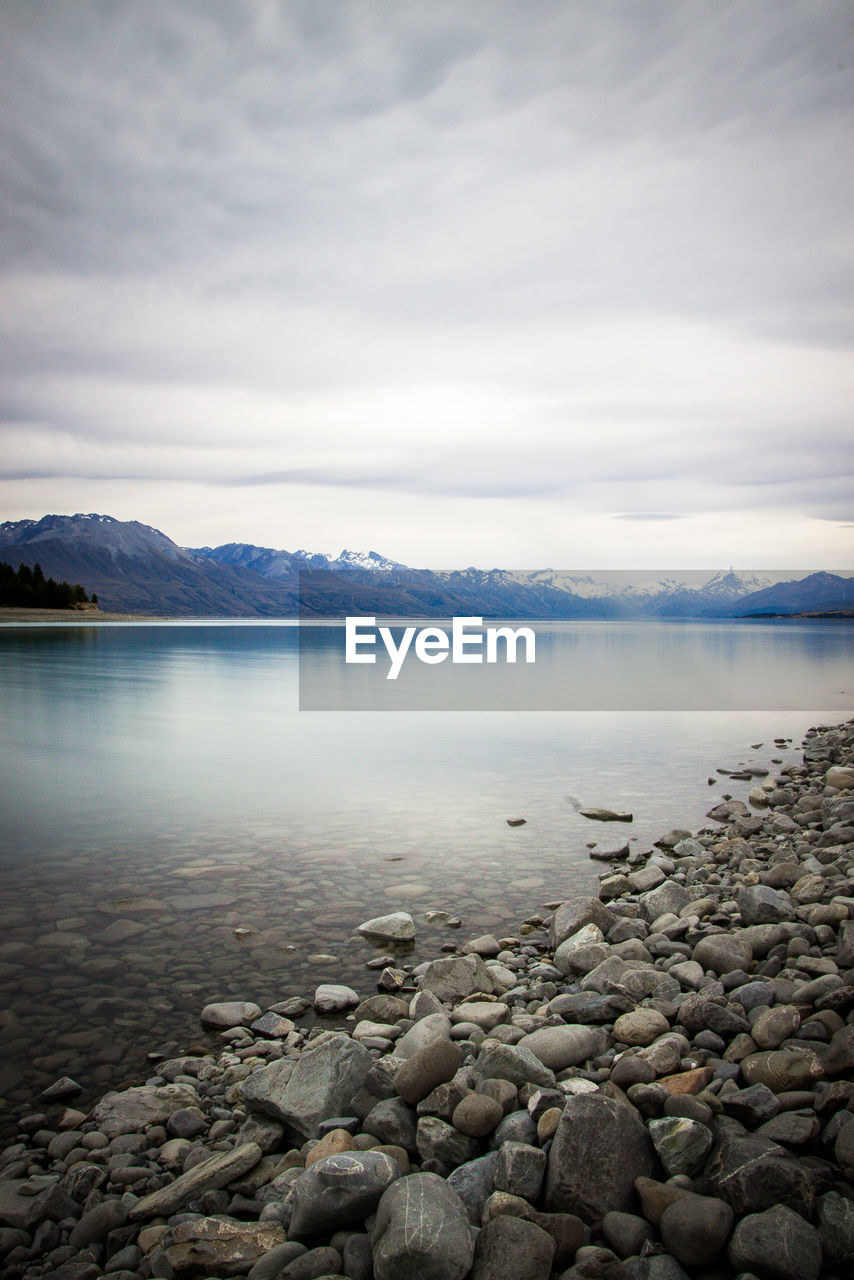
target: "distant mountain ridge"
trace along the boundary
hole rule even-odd
[[[343,551],[336,556],[231,543],[217,547],[183,548],[154,527],[105,515],[75,514],[0,523],[0,558],[15,565],[39,563],[47,575],[83,584],[88,593],[96,592],[103,610],[182,617],[297,617],[302,573],[303,613],[309,616],[339,616],[348,612],[408,616],[478,615],[494,618],[703,618],[841,611],[854,605],[854,577],[823,572],[789,578],[784,572],[686,571],[657,574],[651,572],[467,569],[440,571],[414,569],[374,552]]]

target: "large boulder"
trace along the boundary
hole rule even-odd
[[[458,1045],[445,1038],[439,1038],[426,1045],[406,1060],[394,1075],[394,1086],[400,1096],[408,1103],[415,1105],[429,1094],[438,1085],[452,1079],[461,1064],[463,1055]]]
[[[782,1203],[807,1216],[812,1216],[816,1200],[816,1175],[811,1167],[789,1155],[783,1147],[757,1134],[743,1135],[724,1132],[704,1171],[709,1193],[727,1202],[737,1217],[757,1213]]]
[[[391,1185],[380,1200],[372,1233],[373,1261],[375,1280],[464,1280],[472,1266],[474,1251],[471,1228],[463,1202],[447,1181],[432,1173],[420,1173],[401,1178]]]
[[[732,1266],[739,1272],[754,1272],[762,1276],[764,1280],[817,1280],[822,1266],[822,1250],[819,1234],[800,1214],[783,1205],[776,1205],[763,1212],[746,1216],[737,1225],[729,1245],[728,1254]]]
[[[292,1237],[309,1236],[338,1229],[362,1221],[374,1211],[386,1189],[399,1177],[400,1169],[396,1161],[389,1155],[373,1151],[334,1154],[316,1161],[295,1180],[292,1193],[293,1212],[289,1232]]]
[[[436,960],[428,965],[421,978],[422,989],[432,992],[440,1001],[454,1005],[476,992],[487,994],[493,994],[494,985],[483,959],[479,955],[471,954],[464,956],[453,956]]]
[[[491,1219],[479,1234],[471,1280],[541,1280],[550,1275],[555,1251],[555,1242],[551,1235],[533,1222],[519,1217],[503,1215]]]
[[[39,1191],[29,1179],[0,1178],[0,1226],[31,1232],[46,1219],[53,1221],[76,1215],[80,1210],[74,1199],[55,1183],[45,1185]],[[76,1168],[95,1169],[94,1165],[82,1166],[78,1164]]]
[[[571,1066],[576,1066],[605,1051],[608,1046],[607,1032],[588,1026],[556,1026],[541,1028],[524,1036],[515,1047],[522,1050],[527,1050],[544,1065],[554,1071],[559,1071]]]
[[[162,1086],[144,1085],[106,1094],[95,1106],[92,1117],[98,1130],[111,1138],[120,1135],[139,1132],[152,1125],[165,1124],[175,1111],[188,1107],[199,1107],[199,1097],[194,1088],[184,1084],[167,1084]]]
[[[632,1107],[598,1093],[570,1097],[562,1113],[549,1154],[545,1197],[547,1210],[574,1213],[588,1223],[596,1223],[610,1210],[633,1212],[636,1204],[634,1182],[637,1177],[657,1177],[659,1166],[651,1139],[637,1112]]]
[[[257,1004],[240,1000],[210,1003],[203,1008],[201,1015],[202,1025],[209,1028],[222,1030],[242,1026],[248,1026],[261,1016],[261,1009]]]
[[[246,1222],[224,1217],[191,1217],[169,1228],[162,1238],[155,1258],[163,1257],[174,1275],[179,1277],[206,1276],[231,1277],[247,1273],[253,1265],[273,1249],[285,1243],[283,1227],[279,1222]],[[156,1275],[169,1275],[170,1271],[157,1269]]]
[[[298,1059],[292,1070],[287,1071],[284,1059],[256,1071],[243,1082],[241,1093],[249,1107],[281,1121],[287,1135],[304,1140],[318,1137],[320,1123],[330,1116],[346,1115],[351,1101],[364,1084],[374,1061],[369,1050],[347,1036],[336,1035]]]
[[[820,1058],[806,1046],[802,1048],[789,1048],[766,1051],[748,1055],[741,1062],[741,1074],[748,1085],[762,1084],[777,1094],[811,1088],[815,1081],[823,1078],[825,1071]]]
[[[554,952],[554,965],[565,975],[588,972],[608,956],[610,949],[600,928],[595,924],[589,923],[561,943]]]
[[[720,1199],[690,1193],[683,1198],[674,1201],[665,1208],[660,1220],[661,1238],[670,1252],[679,1262],[692,1267],[705,1266],[714,1261],[729,1240],[734,1219],[732,1208]]]
[[[700,940],[693,949],[691,958],[706,970],[710,970],[717,975],[723,975],[740,969],[749,972],[753,961],[753,949],[748,941],[732,934],[710,934]]]
[[[561,903],[554,912],[549,929],[549,943],[553,950],[588,924],[595,924],[605,936],[616,921],[616,917],[598,898],[580,895],[576,895]]]
[[[787,893],[760,884],[741,887],[736,896],[737,905],[743,921],[747,926],[779,923],[795,919],[797,907]]]
[[[854,788],[854,767],[850,766],[840,766],[836,765],[828,769],[825,775],[825,780],[826,784],[841,790]]]
[[[411,942],[415,937],[415,925],[412,917],[409,913],[400,911],[373,918],[358,926],[358,933],[369,940],[385,943],[402,942]]]
[[[483,1044],[475,1068],[477,1081],[492,1079],[506,1080],[520,1088],[527,1083],[552,1088],[555,1084],[555,1075],[531,1050],[517,1045],[506,1045],[497,1041],[486,1040]]]
[[[643,894],[639,899],[639,906],[642,916],[650,924],[664,914],[678,914],[687,906],[692,899],[688,890],[674,880],[667,880],[657,888]]]

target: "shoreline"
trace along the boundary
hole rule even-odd
[[[368,1277],[371,1256],[377,1280],[403,1280],[424,1265],[408,1222],[415,1206],[426,1222],[445,1216],[430,1258],[456,1278],[624,1276],[629,1280],[734,1275],[842,1277],[854,1259],[854,800],[854,721],[809,732],[802,765],[786,765],[777,780],[756,771],[750,805],[724,798],[711,809],[709,827],[665,834],[653,849],[618,857],[600,875],[599,895],[547,903],[553,914],[530,915],[511,938],[449,939],[440,958],[409,967],[400,954],[378,973],[377,991],[366,996],[334,982],[321,984],[312,1000],[296,996],[266,1010],[240,1000],[205,1007],[203,1029],[222,1036],[223,1054],[197,1044],[166,1063],[149,1054],[155,1074],[143,1085],[107,1094],[87,1114],[74,1110],[75,1084],[59,1082],[55,1102],[41,1098],[0,1161],[0,1241],[8,1276],[96,1277],[106,1266],[122,1278],[253,1273],[253,1280],[289,1275]],[[299,1027],[314,1005],[315,1013],[349,1018],[344,1028]],[[379,936],[410,932],[407,913],[391,912]],[[782,1248],[794,1270],[761,1270]]]
[[[103,622],[134,622],[167,621],[168,619],[160,615],[105,612],[95,609],[88,610],[84,609],[56,610],[51,609],[23,608],[12,606],[2,606],[0,610],[0,624],[11,625],[19,623],[63,623],[92,625]]]

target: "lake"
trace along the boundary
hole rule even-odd
[[[594,888],[603,864],[590,861],[588,844],[626,839],[642,849],[674,825],[696,828],[722,793],[745,797],[750,785],[714,771],[746,764],[773,770],[796,758],[806,729],[854,716],[854,629],[843,621],[731,623],[560,623],[544,628],[540,682],[515,710],[452,709],[478,704],[473,682],[454,672],[437,696],[433,668],[414,669],[396,710],[299,710],[299,628],[283,623],[0,625],[0,902],[5,927],[0,942],[0,1090],[8,1117],[62,1073],[78,1078],[88,1096],[144,1072],[146,1051],[202,1041],[197,1015],[205,1001],[233,996],[269,1003],[338,978],[368,992],[375,981],[365,964],[376,952],[352,932],[367,917],[403,907],[417,918],[416,960],[433,956],[441,945],[489,930],[506,933],[549,900]],[[340,629],[320,626],[303,631],[302,645],[340,685]],[[579,804],[632,811],[632,824],[598,824],[579,816]],[[367,672],[353,697],[332,704],[357,706],[376,691],[376,672]],[[423,918],[430,909],[463,917],[460,932]],[[504,687],[481,705],[515,705]],[[557,711],[534,710],[551,686]]]

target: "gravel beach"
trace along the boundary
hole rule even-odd
[[[468,938],[456,930],[436,958],[415,965],[405,959],[417,926],[405,910],[366,918],[359,932],[389,952],[369,970],[371,990],[354,990],[325,970],[320,985],[265,1008],[235,996],[199,1006],[199,1039],[180,1056],[150,1055],[150,1078],[102,1096],[88,1112],[74,1106],[86,1083],[61,1077],[34,1102],[0,1161],[1,1279],[144,1280],[247,1276],[252,1280],[740,1280],[851,1280],[854,1264],[854,723],[809,730],[801,764],[786,765],[776,777],[756,768],[747,802],[718,797],[702,830],[664,832],[654,847],[630,852],[626,843],[594,849],[601,875],[598,895],[551,902],[509,936]]]

